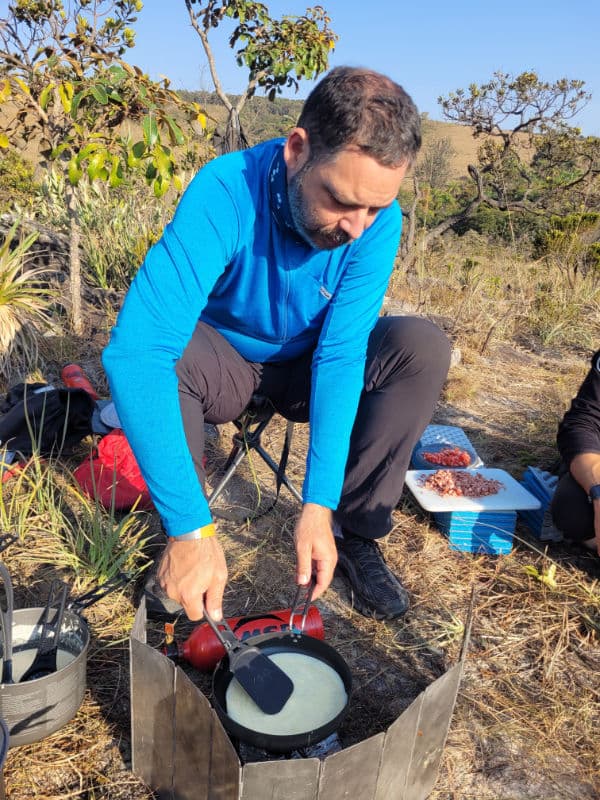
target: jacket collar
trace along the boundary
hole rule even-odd
[[[283,157],[283,144],[274,154],[268,172],[268,185],[271,213],[277,224],[285,231],[289,232],[299,241],[306,244],[294,225],[289,203],[287,185],[287,168]]]

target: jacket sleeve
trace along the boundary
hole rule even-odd
[[[166,228],[160,241],[151,248],[128,292],[103,357],[112,395],[124,430],[169,535],[179,535],[209,523],[211,516],[188,449],[179,405],[178,384],[175,367],[190,339],[212,288],[230,261],[239,233],[239,222],[236,208],[227,189],[208,164],[193,180],[180,201],[173,220]]]
[[[565,414],[559,426],[557,437],[558,448],[562,459],[568,467],[576,455],[589,452],[600,453],[600,349],[592,357],[591,367],[569,409]]]
[[[333,509],[337,508],[342,489],[352,430],[364,381],[366,355],[369,336],[377,320],[392,270],[399,243],[401,226],[401,213],[399,204],[395,203],[377,216],[376,222],[358,239],[356,252],[336,290],[325,319],[313,359],[310,410],[310,439],[303,493],[304,501],[316,503]]]

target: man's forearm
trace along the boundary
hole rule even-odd
[[[588,494],[591,486],[600,484],[600,453],[593,453],[592,452],[579,454],[573,458],[570,464],[570,472],[573,477]]]

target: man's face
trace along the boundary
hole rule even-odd
[[[390,205],[397,196],[401,181],[408,167],[384,167],[372,158],[352,148],[346,148],[338,153],[333,159],[311,165],[308,159],[290,163],[286,158],[288,169],[288,195],[292,217],[297,230],[308,243],[319,249],[333,249],[356,239],[372,224],[378,211]]]

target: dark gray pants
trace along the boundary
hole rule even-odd
[[[595,533],[594,526],[594,508],[588,500],[587,494],[584,490],[575,480],[567,470],[558,481],[551,503],[551,511],[554,524],[564,535],[566,539],[573,541],[584,541],[594,538]]]
[[[352,433],[343,489],[336,517],[344,529],[363,537],[380,538],[392,528],[391,513],[399,501],[412,450],[430,420],[449,367],[450,344],[439,328],[427,320],[414,317],[382,317],[378,321],[369,339],[364,385]],[[199,478],[204,486],[205,475],[202,465],[204,446],[204,422],[219,424],[236,419],[248,405],[254,393],[268,397],[281,415],[293,421],[308,422],[309,411],[312,352],[292,361],[260,364],[246,361],[220,334],[204,323],[200,323],[177,365],[181,410],[187,439]]]

